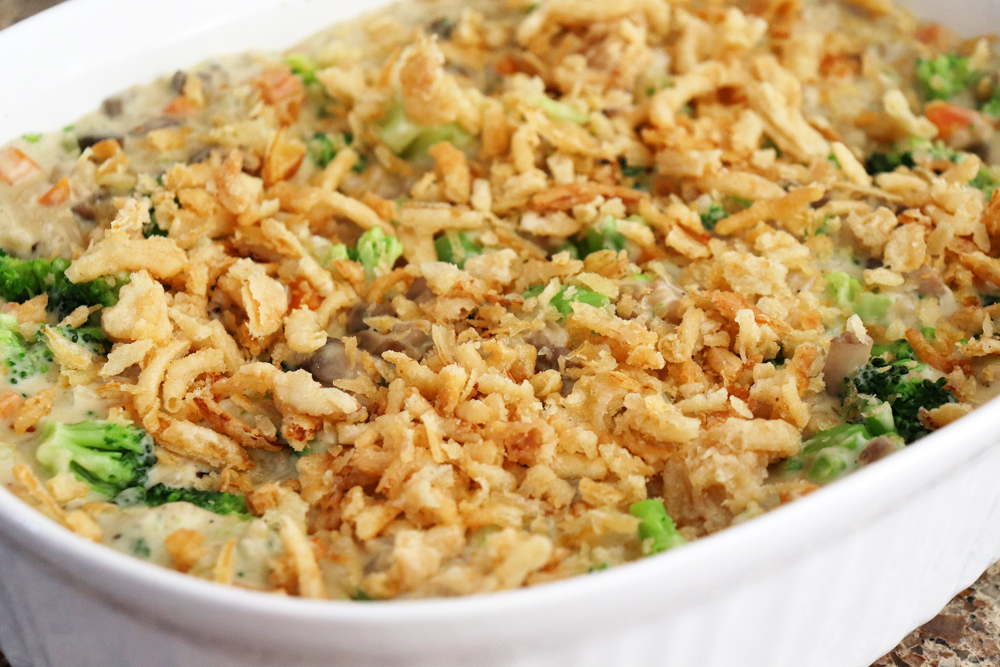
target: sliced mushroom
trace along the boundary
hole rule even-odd
[[[884,435],[874,438],[868,445],[859,455],[858,460],[862,465],[867,465],[885,457],[901,448],[901,446],[898,441]]]
[[[400,352],[416,360],[421,360],[433,343],[432,337],[408,323],[399,323],[386,335],[370,329],[358,332],[356,336],[359,348],[378,358],[386,351],[393,351]]]
[[[77,138],[77,143],[81,151],[85,150],[104,140],[115,140],[120,146],[124,146],[124,137],[117,135],[97,135],[85,135]]]
[[[117,214],[117,210],[112,201],[112,195],[110,190],[102,189],[72,207],[72,212],[79,217],[84,220],[92,221],[102,225],[109,223],[114,219]]]
[[[302,365],[302,369],[307,370],[319,383],[330,388],[336,380],[349,380],[357,377],[362,373],[361,369],[351,365],[347,356],[344,343],[338,339],[330,338],[325,345],[311,355],[307,361]]]
[[[133,135],[144,135],[154,130],[162,129],[176,126],[182,124],[182,119],[164,116],[162,117],[154,118],[144,123],[133,128],[130,132]]]
[[[922,296],[941,296],[950,291],[938,273],[929,266],[925,264],[908,276],[915,279],[917,283],[917,292]]]
[[[434,295],[425,278],[421,276],[414,279],[405,295],[407,299],[419,304],[424,303],[432,299]]]
[[[183,93],[189,75],[184,70],[179,70],[172,76],[170,86],[173,91],[179,95]]]
[[[120,97],[116,96],[105,99],[102,103],[101,109],[105,116],[109,118],[117,118],[123,113],[124,107],[124,100]]]
[[[365,319],[373,317],[386,316],[391,316],[395,314],[392,308],[386,304],[379,304],[363,301],[355,305],[348,314],[345,324],[345,328],[347,335],[352,335],[370,328],[365,322]]]
[[[846,379],[856,374],[869,360],[871,353],[873,341],[870,336],[865,335],[863,341],[852,331],[846,331],[831,340],[830,348],[824,368],[824,377],[827,393],[835,396],[840,394]]]
[[[568,336],[564,328],[550,321],[542,330],[530,333],[524,338],[524,342],[535,347],[537,351],[535,366],[536,373],[548,370],[560,370],[560,361],[564,359],[569,352],[568,346]]]

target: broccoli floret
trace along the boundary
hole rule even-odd
[[[245,496],[215,491],[202,491],[193,489],[170,487],[163,484],[157,484],[145,490],[144,503],[150,507],[163,505],[168,503],[187,502],[206,510],[221,515],[236,515],[242,517],[249,517]]]
[[[730,215],[718,202],[712,201],[706,210],[700,213],[701,222],[704,228],[709,231],[713,231],[718,222]]]
[[[56,258],[50,261],[41,259],[23,260],[11,257],[0,249],[0,299],[19,303],[44,293],[49,293],[48,309],[60,320],[82,305],[90,306],[99,305],[107,307],[117,304],[120,287],[127,282],[127,278],[100,278],[90,282],[72,283],[64,275],[71,262],[62,258]]]
[[[343,134],[333,134],[318,132],[307,142],[307,153],[311,160],[320,168],[325,168],[336,156],[339,152],[352,143],[353,139],[353,135]]]
[[[971,186],[983,191],[987,199],[992,197],[994,190],[1000,187],[1000,181],[991,169],[984,167],[979,170],[976,177],[969,182]]]
[[[859,371],[853,382],[858,394],[871,396],[890,405],[896,430],[904,440],[908,444],[931,432],[919,421],[919,411],[921,407],[929,410],[957,400],[945,387],[946,381],[943,377],[936,381],[921,379],[906,380],[911,362],[902,361],[890,364],[880,357],[875,357]]]
[[[827,294],[833,303],[841,308],[850,306],[862,291],[862,287],[859,281],[843,272],[834,272],[825,276]]]
[[[866,427],[860,424],[844,424],[839,426],[819,432],[804,442],[800,455],[786,461],[785,471],[805,470],[807,479],[817,484],[825,484],[858,467],[858,456],[873,438]]]
[[[293,54],[286,57],[284,61],[290,68],[292,73],[300,78],[304,84],[308,85],[319,82],[315,74],[319,68],[316,63],[303,54]]]
[[[403,244],[395,237],[386,235],[380,227],[374,227],[364,233],[358,240],[355,247],[356,258],[364,267],[368,281],[389,272],[403,251]]]
[[[603,307],[610,304],[610,299],[606,296],[585,288],[573,286],[563,286],[549,302],[565,319],[573,312],[572,303],[577,302],[584,303],[597,307]],[[525,298],[538,297],[545,289],[545,284],[539,284],[528,288],[523,294]]]
[[[27,260],[22,260],[12,257],[0,248],[0,297],[6,301],[19,303],[35,297],[45,292],[47,288],[54,280],[54,270],[51,262],[39,259]]]
[[[414,123],[406,114],[402,104],[397,102],[381,122],[379,135],[385,145],[396,154],[406,157],[412,157],[423,153],[434,144],[444,141],[452,143],[456,148],[463,149],[472,144],[472,137],[460,125],[453,123],[429,128]]]
[[[678,531],[672,519],[668,514],[662,501],[655,499],[648,499],[633,503],[629,508],[629,513],[640,520],[638,530],[638,536],[642,543],[644,555],[651,555],[661,553],[674,547],[683,545],[687,542]]]
[[[67,326],[52,328],[65,338],[85,348],[92,354],[100,356],[104,356],[110,351],[110,343],[105,336],[101,327],[82,327],[77,329]]]
[[[47,291],[49,296],[48,309],[56,315],[57,319],[62,319],[71,313],[80,306],[89,306],[100,305],[104,307],[114,306],[118,301],[120,288],[129,282],[128,277],[114,276],[98,278],[91,282],[72,283],[65,277],[64,272],[69,263],[65,260],[60,259],[52,261],[55,267],[56,262],[65,263],[57,274],[54,282]]]
[[[330,262],[337,260],[345,260],[352,259],[351,254],[351,250],[345,244],[341,243],[334,244],[324,239],[315,246],[312,253],[315,259],[325,268],[330,268]],[[353,259],[356,261],[356,255]]]
[[[459,150],[463,150],[469,147],[473,142],[473,137],[457,123],[451,123],[440,126],[422,129],[405,151],[404,157],[410,158],[427,153],[428,149],[437,143],[446,142],[450,143]]]
[[[465,262],[469,259],[482,254],[482,248],[472,240],[471,236],[466,232],[449,231],[435,239],[435,247],[438,260],[456,265],[460,268],[464,268]]]
[[[73,424],[64,424],[49,420],[43,424],[36,454],[37,460],[55,473],[71,472],[95,491],[113,499],[127,489],[145,484],[149,470],[156,462],[152,439],[143,429],[97,420],[89,420]]]
[[[849,308],[866,323],[877,323],[884,320],[892,303],[892,298],[888,295],[878,294],[863,291],[861,283],[854,278],[843,272],[836,272],[825,275],[827,296],[837,306],[841,308]]]
[[[931,59],[918,59],[916,63],[916,75],[921,85],[925,98],[929,100],[948,100],[974,83],[977,77],[969,69],[969,58],[951,54],[943,54]]]
[[[910,443],[930,433],[930,430],[923,426],[919,419],[919,411],[921,407],[929,410],[948,403],[956,402],[954,395],[945,388],[946,380],[942,377],[936,381],[924,380],[903,382],[896,386],[896,396],[892,404],[892,409],[898,432],[905,442]]]
[[[908,151],[901,153],[874,153],[866,160],[865,165],[866,171],[870,174],[874,175],[880,173],[896,171],[894,170],[901,165],[912,169],[915,165],[912,152]]]
[[[580,255],[585,256],[601,250],[612,250],[617,252],[628,249],[628,240],[621,232],[617,231],[617,225],[613,217],[606,217],[597,224],[590,227],[584,240],[580,245]]]
[[[890,343],[873,345],[871,353],[872,357],[888,357],[886,360],[890,362],[916,360],[917,358],[915,351],[906,339],[900,339]]]
[[[37,375],[47,373],[53,365],[53,355],[44,342],[39,340],[27,341],[16,329],[18,322],[16,318],[7,314],[0,314],[0,355],[6,368],[4,372],[0,377],[4,377],[10,385],[15,385]]]
[[[800,456],[803,461],[807,479],[815,484],[826,484],[858,467],[858,456],[871,441],[871,436],[862,424],[843,424],[833,428],[822,431],[802,443],[802,452]]]
[[[861,292],[852,305],[853,312],[859,316],[864,323],[878,323],[884,321],[892,304],[892,297],[884,294],[877,294],[870,292]]]
[[[993,94],[991,98],[981,105],[980,111],[994,120],[1000,118],[1000,87],[994,87]]]
[[[544,95],[540,95],[534,99],[535,105],[544,111],[549,118],[554,121],[567,121],[579,125],[585,125],[589,120],[589,114],[567,103],[554,100]]]
[[[647,174],[647,170],[645,167],[629,165],[625,157],[620,157],[618,160],[619,165],[623,176],[627,178],[639,178]]]
[[[150,222],[143,225],[142,232],[144,238],[148,238],[156,236],[163,237],[167,237],[169,234],[169,230],[161,227],[157,221],[155,209],[149,208]]]
[[[896,434],[896,429],[894,419],[892,412],[892,406],[885,402],[873,402],[865,407],[862,412],[865,425],[872,436]]]

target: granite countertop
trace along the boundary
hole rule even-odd
[[[992,566],[977,582],[954,598],[936,617],[907,636],[897,647],[874,663],[871,667],[972,667],[978,665],[1000,665],[1000,562]],[[63,0],[0,0],[0,29],[26,18]],[[0,667],[10,667],[8,663],[0,652]]]

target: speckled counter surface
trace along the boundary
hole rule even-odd
[[[1000,562],[990,568],[975,584],[955,597],[938,616],[906,637],[895,649],[874,663],[871,667],[949,667],[1000,666]],[[63,0],[0,0],[0,30],[58,3]],[[8,663],[0,652],[0,667],[10,667]]]

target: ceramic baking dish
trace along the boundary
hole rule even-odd
[[[0,489],[0,644],[14,667],[460,667],[682,667],[865,667],[923,622],[1000,557],[1000,405],[996,399],[968,417],[831,486],[759,518],[662,555],[600,573],[520,591],[455,599],[370,604],[308,601],[227,588],[168,571],[78,538]],[[177,0],[165,4],[124,0],[74,0],[0,33],[0,142],[22,133],[58,127],[95,107],[110,94],[212,55],[287,47],[321,27],[383,4],[384,0]],[[988,0],[942,3],[925,0],[911,5],[921,15],[942,20],[970,35],[1000,24],[1000,3]]]

